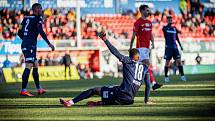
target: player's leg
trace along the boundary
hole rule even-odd
[[[25,63],[25,67],[22,77],[22,89],[20,93],[20,95],[25,96],[34,96],[34,95],[27,91],[27,86],[30,73],[31,69],[33,65],[32,63]]]
[[[149,49],[147,48],[138,48],[140,55],[140,61],[141,61],[149,67],[148,69],[150,76],[150,80],[152,87],[153,90],[155,90],[161,87],[162,85],[163,84],[159,84],[155,81],[152,70],[150,67],[149,54]]]
[[[168,72],[170,64],[170,60],[166,60],[164,70],[165,76],[165,80],[163,81],[168,82],[170,81],[168,76]]]
[[[164,68],[165,77],[164,80],[165,82],[169,82],[170,81],[168,76],[168,72],[170,65],[170,60],[172,59],[173,55],[173,50],[170,48],[165,48],[164,60],[165,59],[166,60]]]
[[[155,81],[151,67],[150,65],[148,71],[149,71],[150,81],[152,88],[153,91],[162,87],[163,85],[164,84],[160,84]]]
[[[46,91],[41,87],[39,77],[38,68],[38,64],[37,60],[35,60],[33,69],[32,73],[36,88],[37,88],[37,91],[39,95],[42,94],[44,94]]]
[[[23,47],[22,46],[22,51],[24,55],[25,59],[25,67],[24,71],[22,75],[22,89],[20,93],[20,95],[25,96],[35,96],[29,92],[28,92],[26,88],[27,88],[28,81],[31,69],[33,66],[34,58],[32,57],[31,48]]]
[[[65,79],[66,77],[67,69],[67,65],[65,63],[64,67],[65,65],[64,73],[65,71]]]
[[[94,95],[100,95],[101,87],[94,87],[96,88],[92,88],[82,92],[82,93],[70,100],[64,101],[66,100],[60,99],[60,103],[63,104],[64,104],[65,107],[69,107],[80,101],[88,98]]]
[[[181,80],[184,81],[186,81],[186,77],[184,75],[183,65],[182,64],[181,59],[177,59],[176,62],[178,66],[179,72],[181,76]]]
[[[148,104],[152,102],[150,100],[149,102],[150,90],[150,76],[149,72],[147,73],[146,74],[144,79],[145,83],[145,96],[144,100],[145,104]]]
[[[69,70],[69,75],[71,78],[71,70],[70,65],[68,66]]]
[[[176,61],[176,65],[178,66],[179,72],[181,76],[181,80],[184,81],[186,81],[186,79],[184,75],[183,66],[181,60],[181,56],[177,48],[176,50],[175,48],[173,57]]]

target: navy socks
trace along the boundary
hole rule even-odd
[[[183,66],[178,66],[180,74],[182,75],[180,76],[184,76]]]
[[[39,78],[38,69],[39,68],[33,68],[33,72],[32,73],[37,90],[38,89],[42,88],[40,86]]]
[[[83,92],[72,100],[74,101],[72,102],[76,103],[82,100],[90,97],[94,95],[95,94],[95,90],[93,89],[89,89]]]
[[[30,75],[30,69],[26,68],[25,69],[22,76],[22,91],[25,91],[28,83],[29,73]]]
[[[166,65],[164,69],[165,75],[165,77],[168,77],[168,67]]]

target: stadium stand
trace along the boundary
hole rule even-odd
[[[181,33],[180,36],[183,37],[192,37],[196,38],[203,37],[215,37],[215,21],[214,12],[209,10],[205,12],[204,16],[197,14],[194,16],[189,13],[184,15],[176,15],[172,9],[166,9],[162,12],[156,11],[148,17],[153,23],[153,33],[155,37],[163,37],[162,26],[166,24],[166,16],[170,14],[173,16],[173,20],[175,25]],[[137,13],[134,13],[134,16],[117,14],[91,14],[81,18],[81,33],[82,39],[98,39],[97,34],[99,32],[102,30],[106,30],[110,36],[112,36],[116,39],[120,38],[127,39],[131,38],[132,34],[133,24],[135,20],[140,16],[138,10]],[[44,11],[44,28],[47,35],[50,40],[76,40],[76,24],[75,17],[76,19],[76,14],[73,9],[53,9],[49,8]],[[15,37],[20,23],[25,15],[31,14],[30,9],[20,10],[14,10],[2,9],[0,12],[1,16],[0,27],[0,33],[1,31],[0,39],[7,40],[13,40]]]

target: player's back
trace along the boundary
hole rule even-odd
[[[145,75],[147,71],[147,66],[141,63],[142,62],[137,62],[132,60],[131,61],[127,63],[123,63],[123,81],[121,85],[120,86],[120,91],[127,94],[129,96],[133,99],[136,93],[139,89],[140,87],[144,82]]]
[[[33,16],[25,16],[23,20],[21,26],[22,24],[22,30],[21,30],[23,33],[23,37],[22,46],[35,45],[35,47],[37,43],[38,31],[38,24],[42,24],[42,18],[39,16],[31,15]]]
[[[175,27],[173,26],[172,26],[166,25],[168,26],[164,26],[163,29],[165,40],[166,47],[172,48],[176,48],[177,46],[176,42],[177,36],[177,31]]]

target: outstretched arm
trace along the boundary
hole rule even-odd
[[[119,60],[122,60],[124,57],[112,44],[107,40],[105,32],[101,32],[99,35],[100,38],[104,41],[106,45],[109,49],[112,54],[116,56]]]

